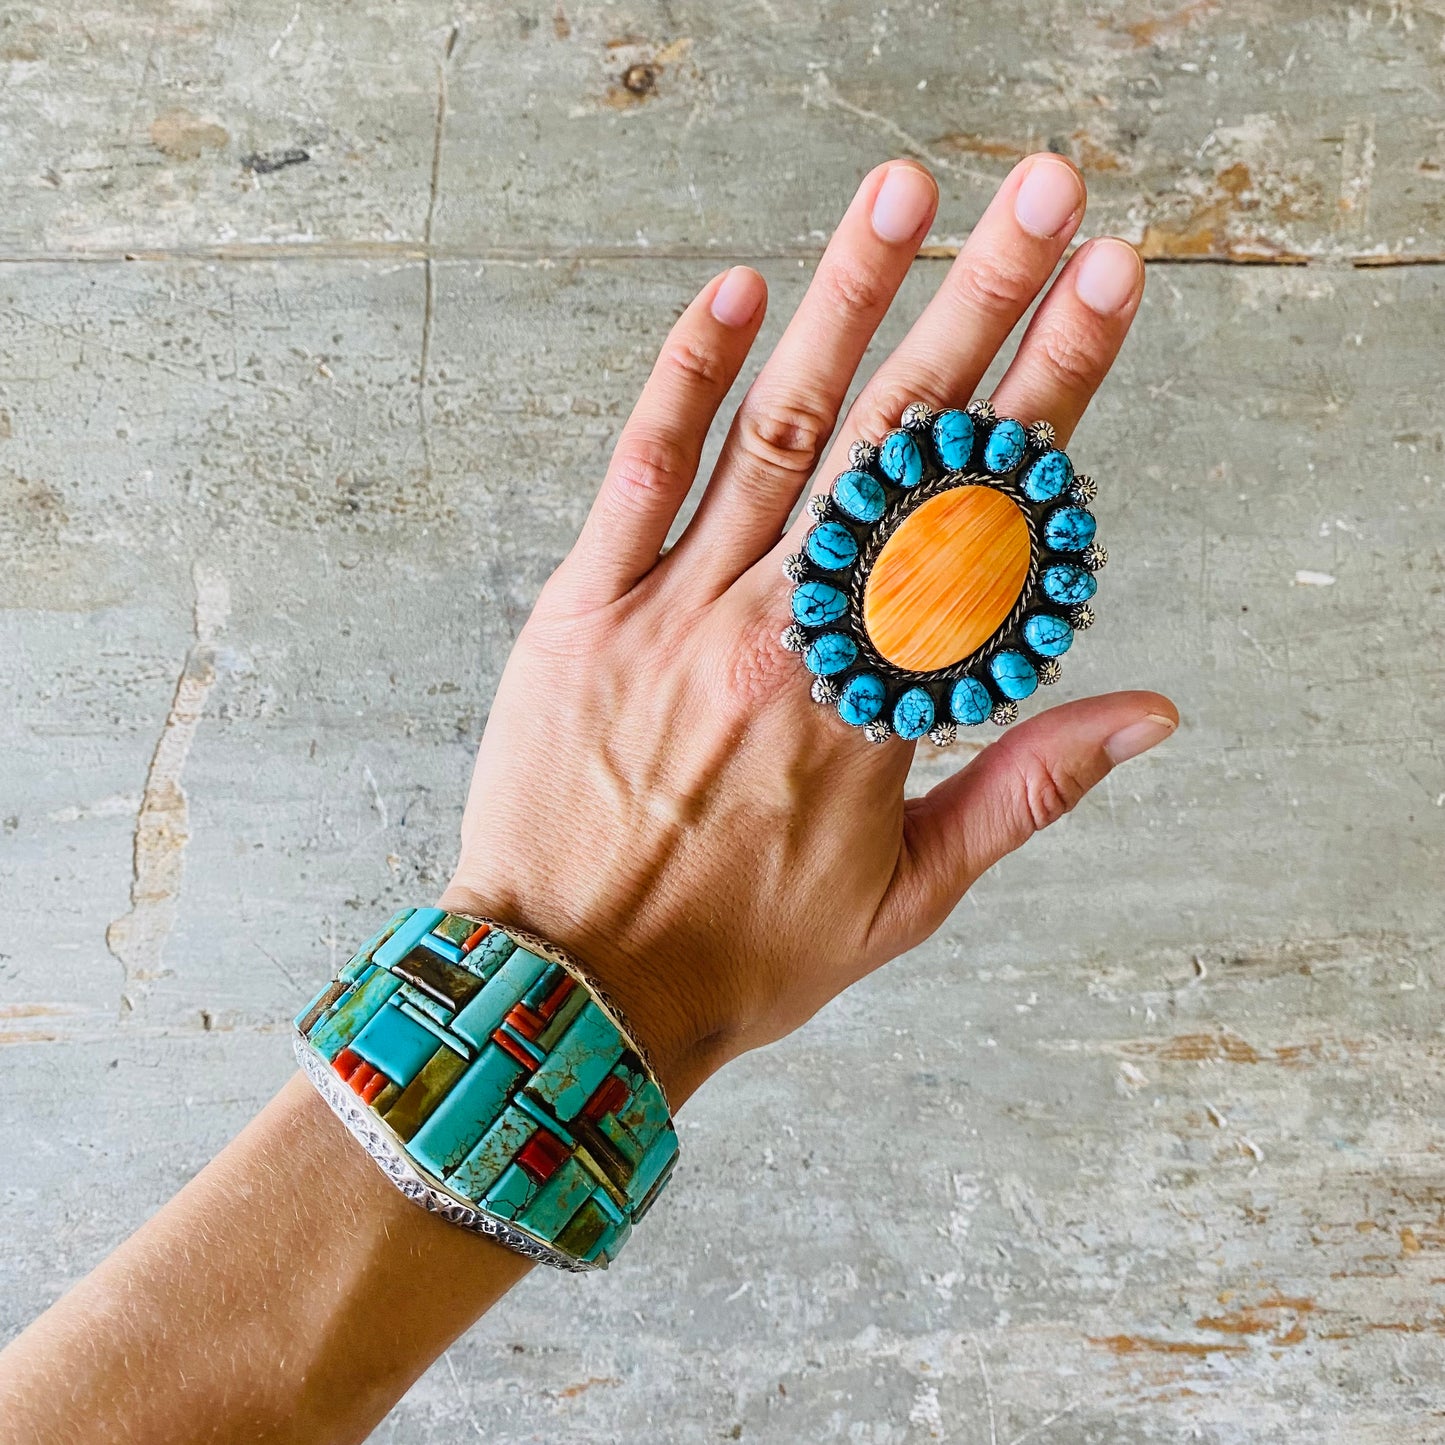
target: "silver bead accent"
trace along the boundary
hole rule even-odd
[[[922,402],[912,402],[904,408],[901,419],[901,424],[904,429],[911,431],[925,431],[931,426],[935,414],[929,406]]]
[[[991,715],[992,722],[1000,727],[1005,727],[1017,721],[1018,715],[1018,708],[1017,703],[1010,701],[1003,701],[996,705]]]
[[[1085,550],[1082,560],[1085,567],[1092,572],[1098,572],[1106,566],[1108,559],[1107,549],[1095,541]]]
[[[1039,420],[1031,424],[1027,429],[1029,435],[1034,445],[1042,450],[1048,450],[1054,447],[1056,440],[1056,431],[1052,424],[1044,420]]]
[[[986,424],[996,420],[996,413],[990,402],[983,400],[976,400],[967,406],[967,411],[977,422]]]
[[[780,643],[786,650],[794,652],[801,652],[805,650],[808,644],[807,634],[800,624],[794,623],[784,629],[780,636]]]
[[[935,725],[928,735],[928,739],[935,747],[944,748],[951,746],[956,740],[957,734],[957,726],[951,722],[943,722]]]
[[[1098,485],[1094,478],[1086,474],[1078,474],[1074,478],[1069,488],[1069,497],[1075,502],[1082,505],[1087,505],[1096,499],[1098,492]]]
[[[1069,611],[1068,618],[1071,626],[1077,631],[1087,630],[1095,623],[1096,616],[1092,608],[1087,604],[1078,604]]]
[[[878,447],[874,444],[861,439],[855,441],[850,445],[848,455],[850,466],[857,470],[867,470],[876,462],[878,455]]]
[[[807,505],[807,510],[816,520],[823,520],[829,515],[832,505],[831,498],[825,493],[818,493],[811,497]]]
[[[1040,684],[1045,685],[1052,685],[1060,679],[1062,672],[1062,667],[1057,659],[1049,658],[1040,662],[1037,667],[1037,671]]]
[[[885,742],[892,736],[893,730],[888,722],[880,718],[868,723],[864,728],[864,734],[868,742],[878,744]]]
[[[816,703],[827,706],[835,705],[840,695],[840,691],[836,683],[828,678],[820,676],[814,678],[811,689],[811,696]]]
[[[805,559],[802,554],[794,553],[787,556],[784,560],[782,569],[785,576],[788,580],[795,583],[803,581],[807,574],[807,567]]]

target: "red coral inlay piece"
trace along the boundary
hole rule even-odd
[[[615,1074],[609,1074],[586,1103],[581,1111],[582,1117],[592,1122],[596,1122],[609,1113],[615,1112],[628,1099],[630,1091],[625,1081]]]
[[[541,1129],[516,1153],[515,1162],[539,1182],[544,1182],[553,1175],[570,1156],[568,1146],[559,1138],[546,1129]]]

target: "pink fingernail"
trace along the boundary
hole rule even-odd
[[[1083,302],[1098,314],[1108,316],[1116,314],[1129,303],[1137,291],[1142,267],[1138,252],[1128,243],[1117,239],[1108,238],[1091,243],[1084,257],[1075,280],[1076,293]]]
[[[1118,765],[1143,753],[1166,739],[1177,729],[1177,722],[1163,715],[1149,714],[1142,719],[1119,730],[1106,741],[1104,748],[1112,763]]]
[[[876,234],[884,241],[898,243],[912,239],[931,215],[936,203],[937,189],[930,175],[917,166],[899,162],[891,167],[874,201],[871,220]]]
[[[758,273],[745,266],[737,266],[729,270],[714,295],[710,307],[712,316],[723,325],[734,328],[742,327],[753,319],[763,299],[764,284]]]
[[[1060,232],[1079,208],[1083,199],[1083,192],[1077,173],[1064,162],[1040,158],[1033,163],[1015,197],[1015,216],[1020,225],[1032,234],[1043,239],[1052,238]]]

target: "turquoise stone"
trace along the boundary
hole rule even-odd
[[[1025,472],[1021,484],[1024,494],[1033,502],[1046,502],[1058,497],[1072,482],[1074,474],[1070,460],[1062,451],[1052,450],[1037,458]]]
[[[451,1021],[451,1030],[477,1048],[483,1048],[493,1032],[548,966],[544,960],[526,950],[515,949],[508,959],[476,995]]]
[[[444,910],[432,908],[417,909],[405,922],[374,954],[374,961],[378,966],[389,969],[404,958],[429,934],[432,928],[447,916]]]
[[[1026,642],[1033,651],[1044,657],[1056,657],[1068,651],[1073,639],[1073,630],[1065,620],[1051,614],[1039,613],[1029,617],[1024,624],[1023,631]]]
[[[373,1016],[401,986],[402,980],[383,968],[377,968],[346,997],[326,1019],[315,1026],[309,1038],[310,1045],[330,1061],[343,1049],[347,1047]]]
[[[617,1111],[616,1119],[643,1151],[648,1148],[669,1121],[668,1111],[658,1088],[649,1078],[639,1085],[631,1099]]]
[[[516,1221],[545,1240],[554,1240],[592,1191],[596,1183],[594,1176],[578,1159],[572,1158],[565,1162],[544,1184],[522,1212],[515,1216]]]
[[[490,979],[516,950],[516,943],[502,930],[493,928],[463,960],[464,966],[485,980]]]
[[[972,417],[964,410],[949,410],[941,413],[933,424],[932,435],[935,452],[941,465],[949,471],[961,471],[967,467],[971,458],[974,444],[974,426]]]
[[[918,485],[922,478],[922,458],[914,438],[907,431],[895,430],[886,436],[881,445],[879,455],[879,468],[888,479],[900,487],[912,488]]]
[[[987,470],[995,474],[1006,473],[1016,468],[1024,456],[1027,445],[1027,432],[1017,420],[1003,419],[998,422],[990,433],[984,449],[984,464]]]
[[[835,622],[847,612],[848,604],[845,594],[830,584],[818,581],[807,581],[795,589],[792,600],[792,612],[797,621],[809,626],[822,626]]]
[[[1074,563],[1058,563],[1046,569],[1042,575],[1041,584],[1044,593],[1054,602],[1064,606],[1078,605],[1091,599],[1097,590],[1097,581],[1092,573]]]
[[[1029,697],[1038,687],[1038,677],[1034,667],[1023,654],[1015,651],[1005,651],[997,654],[991,659],[989,666],[991,675],[1000,692],[1008,699],[1019,700]]]
[[[509,1165],[489,1191],[483,1201],[483,1207],[489,1212],[504,1218],[515,1220],[530,1204],[542,1187],[516,1163]]]
[[[935,714],[933,699],[927,690],[920,687],[910,689],[901,696],[895,706],[893,714],[893,726],[899,737],[912,740],[923,736],[933,725]]]
[[[840,475],[833,485],[833,497],[837,504],[845,513],[859,521],[867,523],[876,522],[882,515],[886,506],[886,496],[880,483],[866,473],[854,469]]]
[[[954,685],[950,698],[950,712],[957,723],[968,726],[978,725],[988,719],[994,709],[992,696],[982,682],[972,677],[964,677]]]
[[[822,676],[828,676],[844,670],[854,662],[858,649],[851,638],[839,633],[825,633],[816,638],[804,653],[804,665],[813,673]]]
[[[558,1120],[565,1122],[576,1115],[622,1055],[625,1045],[616,1028],[595,1002],[589,1002],[529,1081],[527,1086],[530,1093],[551,1107]]]
[[[511,1163],[516,1152],[526,1144],[539,1127],[531,1115],[514,1104],[508,1107],[447,1181],[454,1190],[473,1200],[479,1200]]]
[[[670,1127],[660,1133],[641,1160],[626,1188],[628,1199],[634,1205],[642,1201],[663,1173],[675,1160],[678,1150],[676,1135]]]
[[[496,1045],[489,1043],[465,1071],[408,1144],[408,1153],[439,1178],[446,1176],[463,1161],[498,1118],[524,1074],[524,1068]]]
[[[832,571],[841,569],[851,565],[858,555],[858,546],[852,534],[847,527],[837,521],[826,521],[814,528],[805,542],[805,550],[810,560],[821,569]]]
[[[851,678],[843,689],[837,705],[839,714],[845,722],[853,726],[861,727],[875,720],[881,712],[885,697],[884,683],[874,674],[860,673]]]
[[[1058,509],[1049,516],[1044,528],[1044,542],[1053,550],[1065,552],[1081,552],[1093,541],[1096,529],[1094,516],[1081,508],[1069,506]]]

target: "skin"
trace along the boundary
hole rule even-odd
[[[845,466],[849,440],[881,437],[912,399],[940,408],[964,403],[1034,298],[1048,288],[992,398],[999,414],[1052,420],[1064,444],[1121,347],[1143,290],[1143,265],[1117,250],[1087,273],[1099,240],[1082,246],[1048,285],[1084,214],[1084,182],[1060,157],[1032,156],[1009,175],[934,297],[837,426],[840,409],[866,347],[932,222],[938,192],[922,167],[898,160],[867,175],[826,251],[804,300],[737,411],[693,519],[670,550],[663,551],[721,403],[745,363],[767,303],[763,278],[741,266],[713,279],[676,323],[623,433],[578,541],[544,588],[506,666],[477,758],[455,876],[441,904],[526,925],[588,963],[652,1052],[674,1108],[731,1058],[789,1033],[849,984],[928,937],[985,869],[1070,809],[1115,766],[1169,736],[1179,718],[1165,697],[1128,691],[1057,706],[1011,728],[923,797],[904,797],[912,744],[873,746],[809,699],[805,673],[777,639],[788,618],[781,560],[800,546],[809,518],[789,522],[810,479],[821,489]],[[0,1354],[0,1442],[119,1442],[360,1441],[432,1360],[528,1270],[521,1258],[424,1213],[394,1190],[299,1076],[176,1198]],[[381,1320],[392,1348],[369,1351]],[[533,700],[550,699],[545,725]]]

